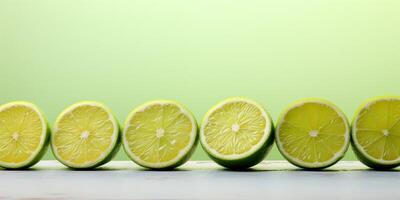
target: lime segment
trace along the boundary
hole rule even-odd
[[[194,118],[187,109],[178,103],[171,101],[165,101],[161,100],[147,103],[134,110],[127,118],[123,135],[124,148],[132,160],[138,164],[144,167],[156,169],[173,168],[182,164],[189,159],[195,147],[197,139],[197,125]]]
[[[369,166],[375,168],[391,168],[400,165],[400,98],[389,98],[380,98],[369,101],[363,105],[357,113],[354,121],[353,122],[353,146],[358,157],[362,157],[359,159]]]
[[[48,134],[47,122],[36,106],[27,102],[11,102],[0,107],[0,166],[6,168],[26,168],[38,162],[43,155],[47,146]]]
[[[258,163],[264,158],[270,147],[273,141],[272,128],[272,122],[269,116],[263,108],[257,103],[245,98],[230,98],[213,107],[205,116],[201,127],[200,134],[201,142],[204,149],[212,159],[221,165],[230,168],[248,168]]]
[[[118,125],[110,110],[103,105],[95,102],[82,102],[73,105],[62,112],[58,118],[55,125],[54,132],[52,135],[52,145],[55,156],[59,161],[68,166],[74,168],[89,168],[98,166],[104,163],[116,149],[118,145],[118,138],[119,130]]]
[[[305,168],[322,168],[327,167],[333,164],[343,157],[349,145],[349,140],[350,136],[348,123],[344,115],[337,107],[330,103],[323,100],[304,100],[289,106],[278,121],[276,136],[277,147],[288,161],[298,166]]]

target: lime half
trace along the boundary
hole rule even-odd
[[[378,169],[389,169],[400,165],[400,97],[382,97],[378,98],[375,98],[364,103],[357,112],[352,125],[352,146],[359,160],[370,167]]]
[[[146,103],[133,110],[129,115],[126,120],[122,138],[125,151],[134,162],[144,167],[154,169],[171,169],[181,165],[189,159],[195,149],[197,142],[197,124],[192,114],[183,106],[177,102],[164,100],[159,100]]]
[[[14,169],[27,168],[37,163],[42,157],[46,151],[48,143],[49,133],[47,122],[45,118],[37,106],[27,102],[11,102],[0,107],[0,167]]]
[[[249,99],[236,97],[227,99],[221,102],[209,110],[202,121],[200,132],[200,138],[204,151],[216,162],[225,167],[233,169],[245,169],[254,166],[263,160],[273,143],[273,124],[271,118],[261,105]]]
[[[118,150],[119,144],[119,126],[111,110],[102,104],[95,102],[79,102],[65,109],[58,117],[54,126],[54,131],[51,137],[51,145],[55,156],[60,162],[69,167],[74,168],[82,168],[80,169],[93,168],[101,165],[111,160],[112,158]]]
[[[324,168],[332,165],[341,159],[347,150],[350,142],[350,134],[348,122],[344,114],[333,104],[325,100],[315,99],[308,99],[306,100],[301,100],[290,105],[281,115],[277,125],[276,136],[276,140],[277,146],[281,153],[288,161],[297,166],[304,168],[309,168],[313,169]]]

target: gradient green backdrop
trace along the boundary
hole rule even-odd
[[[296,99],[306,97],[321,97],[335,102],[350,117],[361,102],[371,96],[400,93],[400,0],[253,0],[243,1],[219,0],[0,0],[0,103],[15,100],[26,100],[35,102],[43,109],[51,124],[63,108],[79,100],[97,100],[105,103],[112,108],[121,123],[132,108],[146,101],[160,98],[177,100],[187,105],[199,120],[210,107],[224,98],[237,95],[250,97],[265,105],[275,120],[282,109]],[[199,147],[192,159],[208,159]],[[271,159],[282,159],[275,147],[267,158]],[[354,159],[353,154],[349,151],[345,159]],[[122,151],[117,159],[126,159]],[[52,158],[50,152],[46,158]]]

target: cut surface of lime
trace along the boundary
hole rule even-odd
[[[110,110],[102,104],[95,102],[79,102],[69,107],[62,112],[57,119],[54,127],[54,131],[51,137],[51,144],[55,157],[61,162],[67,166],[73,168],[91,168],[96,167],[109,161],[118,149],[119,139],[119,127],[117,122]]]
[[[334,105],[328,101],[316,99],[301,100],[291,105],[283,112],[278,121],[276,133],[276,141],[278,149],[287,160],[293,164],[303,168],[324,168],[334,164],[342,158],[347,150],[350,142],[350,135],[348,122],[344,114]]]
[[[9,168],[25,168],[34,164],[40,160],[44,153],[48,144],[48,134],[49,134],[46,120],[43,115],[35,105],[27,102],[11,102],[0,107],[0,167]]]
[[[144,167],[155,169],[162,169],[178,167],[189,159],[195,148],[197,141],[197,124],[193,116],[187,109],[177,102],[165,100],[159,100],[146,103],[133,110],[129,115],[126,120],[122,138],[125,151],[134,162]]]
[[[273,142],[273,126],[272,121],[265,109],[259,104],[249,99],[236,97],[227,99],[221,102],[209,110],[205,116],[201,125],[200,134],[201,143],[204,149],[209,156],[220,165],[230,168],[248,168],[260,162],[265,156]]]
[[[357,156],[362,158],[360,160],[369,166],[375,168],[392,168],[400,165],[400,97],[383,97],[371,100],[364,104],[362,106],[356,114],[356,116],[353,122],[352,144]]]

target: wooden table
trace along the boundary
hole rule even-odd
[[[226,170],[209,161],[191,161],[174,171],[151,171],[143,169],[129,161],[113,161],[96,170],[86,171],[69,170],[55,161],[42,161],[30,170],[15,171],[5,170],[0,170],[0,199],[7,199],[11,198],[18,199],[269,199],[273,200],[282,199],[321,199],[325,200],[332,199],[380,199],[384,200],[393,199],[400,200],[400,174],[397,170],[389,171],[376,171],[370,170],[359,162],[343,161],[324,171],[307,171],[301,170],[284,161],[267,161],[257,165],[254,169],[246,171],[232,171]]]

